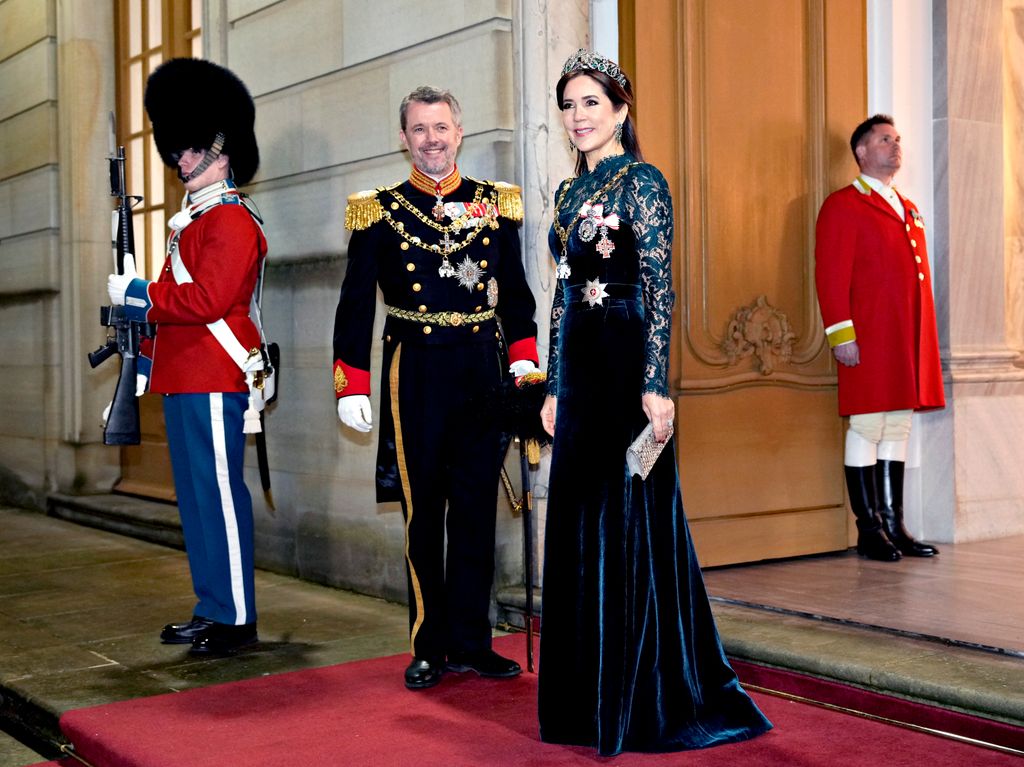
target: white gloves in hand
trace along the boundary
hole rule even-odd
[[[373,425],[371,405],[368,395],[349,395],[338,400],[338,417],[347,426],[357,431],[364,433],[371,431]]]
[[[128,285],[138,276],[136,270],[134,258],[131,254],[125,254],[124,259],[124,274],[110,274],[108,277],[108,294],[112,305],[125,305],[125,295]]]
[[[530,360],[518,360],[510,365],[509,372],[516,378],[518,378],[529,373],[538,372],[538,369],[534,362]]]

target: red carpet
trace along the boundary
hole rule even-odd
[[[321,767],[339,765],[362,767],[426,766],[461,767],[552,767],[614,763],[615,767],[659,767],[663,765],[789,767],[825,765],[888,767],[1021,765],[1018,757],[764,694],[753,695],[777,729],[752,741],[675,754],[624,754],[607,760],[589,749],[547,745],[537,740],[535,675],[527,674],[510,681],[483,680],[473,674],[446,675],[439,687],[415,693],[405,690],[400,677],[409,657],[402,655],[266,677],[67,712],[60,725],[81,756],[98,767]],[[498,650],[523,661],[523,639],[509,636],[495,642]]]

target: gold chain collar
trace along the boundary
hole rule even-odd
[[[446,256],[457,253],[473,242],[487,224],[493,229],[498,229],[497,220],[482,219],[475,228],[469,231],[461,242],[452,239],[452,235],[460,232],[465,228],[464,215],[447,226],[443,226],[430,219],[396,190],[388,190],[398,204],[399,204],[428,226],[444,235],[442,244],[426,244],[422,239],[407,232],[403,222],[395,220],[390,210],[383,209],[383,217],[393,229],[408,243],[424,250]],[[477,184],[473,202],[480,203],[482,199],[483,187]]]

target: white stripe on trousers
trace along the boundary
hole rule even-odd
[[[223,396],[219,393],[210,393],[211,429],[218,485],[224,524],[228,555],[229,572],[232,596],[236,612],[236,625],[241,625],[249,622],[246,612],[240,542],[236,515],[231,487],[229,463],[227,454],[223,408]]]

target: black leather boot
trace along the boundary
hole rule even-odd
[[[900,552],[888,538],[876,513],[877,505],[875,475],[875,466],[858,467],[844,466],[851,507],[856,518],[858,532],[857,553],[871,559],[881,561],[897,561],[902,558]]]
[[[904,514],[903,501],[905,462],[899,461],[879,460],[876,465],[876,480],[878,499],[878,514],[888,538],[902,554],[907,556],[930,557],[937,554],[938,550],[933,546],[916,541],[905,528],[903,521]]]

